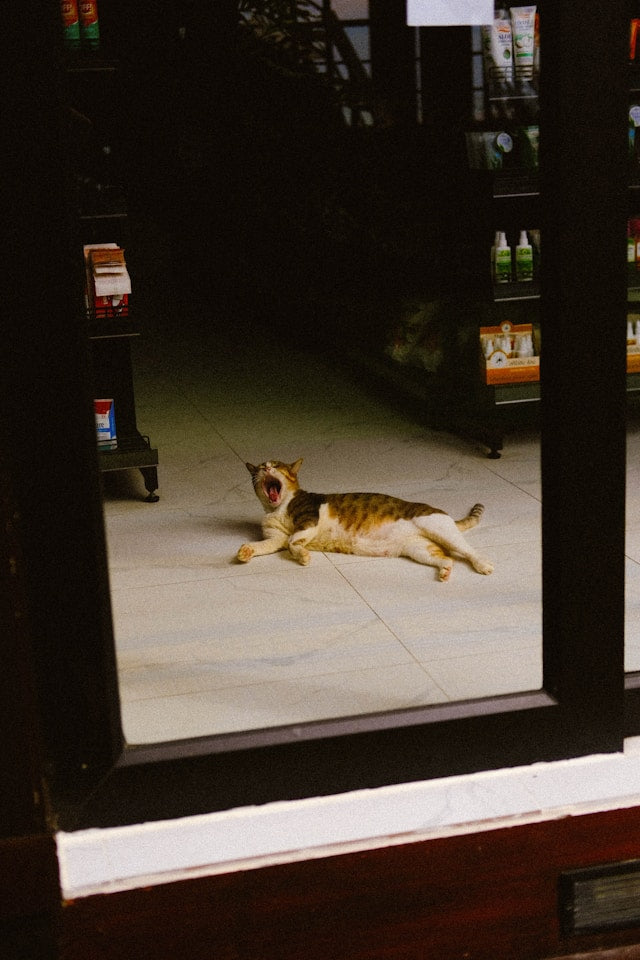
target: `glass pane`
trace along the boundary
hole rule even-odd
[[[151,742],[422,706],[535,689],[541,686],[541,558],[539,437],[531,422],[538,396],[530,383],[489,384],[479,327],[500,326],[502,352],[516,354],[516,333],[508,349],[506,325],[531,324],[537,305],[515,295],[487,308],[484,296],[441,289],[445,269],[467,284],[440,231],[427,150],[389,136],[391,116],[375,141],[344,136],[315,86],[286,86],[280,73],[226,92],[225,110],[212,113],[209,140],[188,114],[138,186],[149,193],[127,252],[144,336],[133,344],[138,425],[160,451],[160,501],[142,505],[136,473],[105,475],[105,503],[113,608],[125,734],[130,742]],[[464,536],[472,550],[496,565],[490,577],[457,557],[449,581],[440,583],[437,567],[388,554],[399,549],[371,534],[361,554],[316,549],[305,567],[285,551],[239,563],[235,558],[242,543],[259,541],[263,513],[246,466],[272,460],[294,463],[299,457],[302,488],[325,494],[362,490],[433,505],[460,520],[471,516]],[[495,226],[490,212],[483,229],[469,226],[486,281]],[[488,458],[483,435],[502,432],[502,419],[512,423],[502,457]],[[461,181],[437,181],[454,195]],[[473,506],[485,505],[478,528]],[[510,210],[509,241],[517,246]],[[162,218],[155,202],[162,186]],[[166,165],[180,174],[166,178]]]
[[[626,545],[625,624],[625,671],[640,671],[640,519],[640,504],[638,495],[640,476],[640,418],[636,403],[635,409],[629,409],[627,429]]]
[[[537,688],[541,684],[540,494],[538,438],[526,432],[509,437],[503,458],[489,461],[482,447],[446,432],[437,433],[396,409],[392,399],[377,399],[323,355],[273,341],[267,328],[257,332],[253,317],[241,317],[219,303],[215,322],[183,313],[179,330],[169,317],[161,335],[141,345],[136,366],[140,420],[160,450],[160,502],[153,506],[141,504],[115,474],[107,488],[106,508],[113,605],[125,733],[131,742],[162,740],[439,703]],[[480,527],[467,533],[468,542],[497,565],[492,577],[481,576],[464,562],[456,562],[449,583],[439,583],[436,570],[405,559],[313,553],[308,567],[297,565],[285,552],[239,564],[233,560],[241,543],[260,539],[261,510],[243,459],[256,463],[272,457],[291,462],[303,455],[300,482],[311,491],[372,490],[430,503],[462,518],[479,499],[486,506]]]
[[[628,316],[627,342],[628,346],[627,369],[627,386],[629,399],[627,417],[627,465],[626,488],[626,536],[625,547],[626,563],[625,602],[625,671],[640,671],[640,520],[640,505],[638,495],[640,475],[640,408],[637,401],[640,396],[640,372],[633,372],[636,362],[636,344],[640,345],[640,313],[636,313],[632,302]]]
[[[625,670],[640,671],[640,528],[637,492],[638,488],[638,454],[640,442],[640,408],[637,401],[640,396],[640,206],[639,199],[640,177],[640,76],[637,58],[629,66],[629,218],[627,226],[627,260],[628,304],[626,337],[627,347],[627,389],[628,393],[627,432],[626,533],[625,630]],[[632,57],[636,51],[635,28],[632,32]]]

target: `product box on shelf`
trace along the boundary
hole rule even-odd
[[[127,270],[123,249],[113,242],[98,244],[83,245],[86,275],[86,285],[85,296],[87,309],[90,315],[100,319],[111,319],[127,317],[129,312],[129,297],[131,293],[131,281]]]
[[[636,373],[640,372],[640,313],[628,313],[627,318],[627,373]]]
[[[94,402],[97,436],[98,444],[99,449],[114,449],[117,445],[114,403],[113,399],[96,399]]]
[[[532,324],[515,324],[507,321],[498,326],[480,327],[480,359],[481,371],[484,381],[487,385],[540,381],[540,357],[536,354],[535,337]]]

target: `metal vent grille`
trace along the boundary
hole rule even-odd
[[[640,926],[640,860],[630,860],[602,866],[566,872],[561,875],[559,885],[559,901],[561,928],[564,934],[569,935]]]

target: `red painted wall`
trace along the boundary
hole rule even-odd
[[[640,958],[640,929],[563,939],[560,932],[557,895],[558,879],[562,870],[640,857],[640,808],[636,808],[551,821],[201,879],[78,900],[64,905],[61,960],[128,960],[148,957],[157,960],[326,960],[536,960],[627,945],[610,957]]]

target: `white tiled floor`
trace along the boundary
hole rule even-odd
[[[501,460],[488,460],[481,445],[431,430],[365,390],[327,360],[289,345],[283,336],[228,324],[224,316],[180,328],[166,324],[135,346],[138,424],[160,450],[160,501],[152,506],[141,501],[141,480],[136,471],[106,477],[105,504],[113,607],[125,732],[129,742],[151,742],[322,719],[538,688],[541,682],[541,572],[539,448],[535,432],[510,437]],[[450,583],[439,583],[434,570],[407,560],[314,554],[309,567],[300,567],[283,553],[240,564],[233,561],[239,544],[258,535],[261,511],[244,464],[272,458],[305,458],[300,477],[307,490],[371,489],[429,502],[461,517],[476,500],[486,504],[484,521],[467,536],[496,563],[493,576],[480,576],[463,562],[456,563]],[[628,561],[630,581],[640,583],[640,548]],[[632,437],[631,450],[640,446],[640,429]]]

